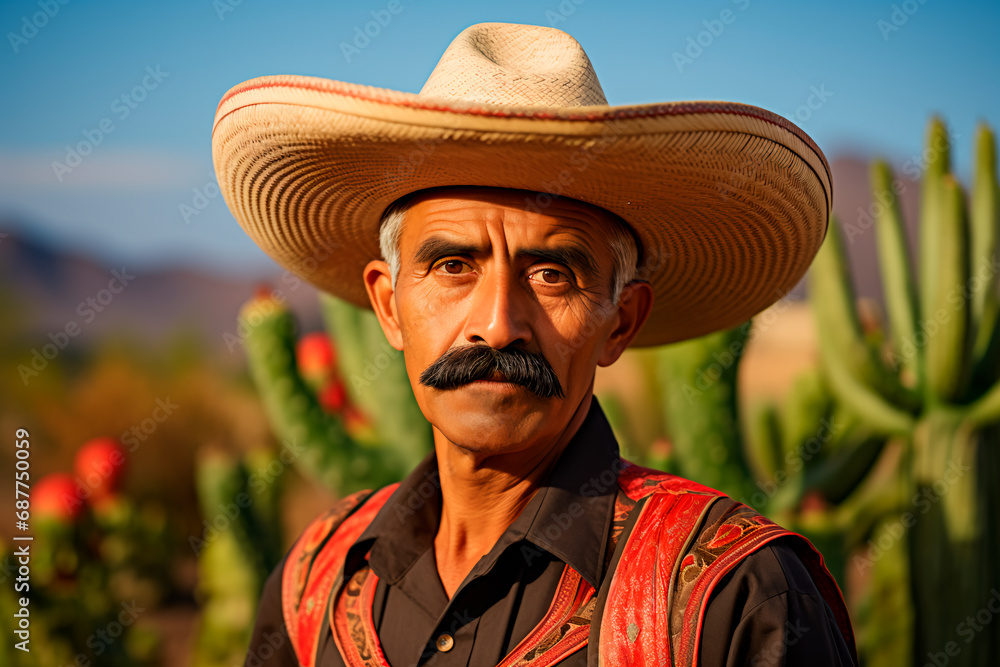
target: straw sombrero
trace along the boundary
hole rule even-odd
[[[726,102],[679,102],[609,107],[592,66],[581,46],[565,32],[545,27],[492,23],[470,26],[452,42],[418,95],[313,77],[271,76],[250,80],[231,89],[218,105],[213,132],[213,163],[224,199],[246,233],[281,265],[329,293],[370,308],[362,280],[363,266],[379,256],[378,223],[390,203],[415,190],[451,185],[495,186],[563,195],[610,210],[631,224],[641,241],[640,277],[650,282],[655,295],[652,313],[633,344],[640,346],[678,341],[740,324],[789,292],[805,273],[825,235],[832,203],[830,167],[821,151],[803,131],[784,118],[755,106]],[[545,196],[525,202],[544,208]]]

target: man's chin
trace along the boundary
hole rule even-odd
[[[558,399],[541,397],[522,386],[502,382],[482,381],[447,390],[432,390],[434,411],[432,423],[450,440],[456,444],[472,450],[518,449],[518,444],[532,439],[556,407]]]

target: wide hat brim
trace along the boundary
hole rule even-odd
[[[322,290],[362,307],[371,307],[361,277],[367,262],[379,258],[378,227],[384,208],[404,195],[427,188],[461,185],[502,187],[563,195],[610,210],[632,225],[642,244],[639,274],[655,291],[652,313],[632,344],[643,347],[680,341],[738,325],[786,295],[803,276],[825,237],[832,205],[832,182],[828,163],[817,145],[793,123],[761,108],[729,102],[680,102],[637,106],[525,107],[470,103],[303,76],[273,76],[250,80],[228,91],[218,107],[213,130],[213,160],[222,196],[244,231],[279,264]],[[544,210],[547,197],[526,195],[526,206]]]

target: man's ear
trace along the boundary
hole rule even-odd
[[[617,323],[609,335],[603,347],[601,355],[598,359],[598,365],[603,367],[611,365],[617,360],[632,341],[646,321],[651,311],[653,300],[653,293],[650,284],[644,281],[634,281],[624,286],[617,312],[613,317],[617,317]]]
[[[389,267],[387,263],[381,260],[373,260],[366,265],[363,274],[365,287],[377,318],[388,341],[395,349],[401,351],[403,347],[402,336]]]

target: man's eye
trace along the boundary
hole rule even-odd
[[[468,264],[462,261],[453,259],[444,261],[438,264],[436,268],[443,271],[448,274],[453,275],[458,275],[472,270]]]
[[[555,269],[547,268],[545,269],[541,269],[531,274],[531,278],[538,282],[541,282],[547,284],[558,284],[570,281],[568,275]]]

